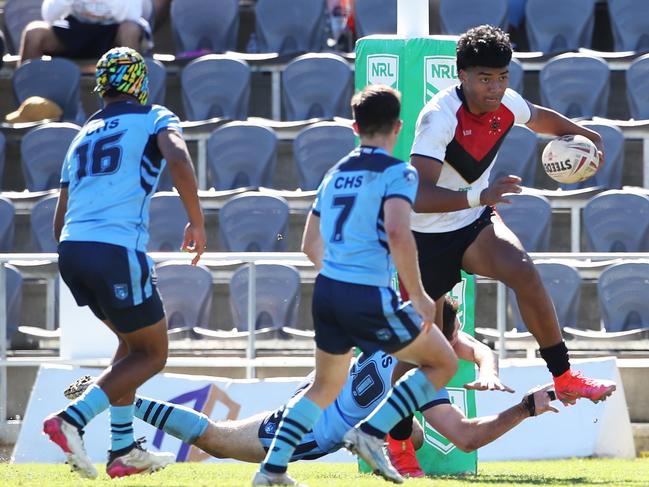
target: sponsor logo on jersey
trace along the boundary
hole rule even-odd
[[[127,298],[129,294],[128,289],[128,285],[126,284],[115,284],[114,287],[114,294],[117,299],[122,300],[128,299]]]

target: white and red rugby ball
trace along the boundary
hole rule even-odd
[[[542,165],[547,175],[560,183],[569,184],[581,182],[591,177],[597,172],[600,162],[597,148],[592,141],[581,135],[565,135],[554,139],[547,144],[542,153]]]

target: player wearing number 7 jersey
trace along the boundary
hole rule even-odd
[[[80,306],[86,306],[117,335],[119,343],[112,364],[80,398],[44,420],[44,433],[63,450],[71,467],[84,477],[93,478],[98,475],[84,449],[81,433],[86,424],[105,409],[110,409],[111,425],[111,446],[107,467],[108,476],[119,477],[160,469],[173,460],[173,455],[148,452],[134,439],[132,423],[135,390],[164,367],[167,357],[167,327],[162,303],[156,287],[152,261],[145,253],[148,236],[148,216],[149,204],[166,161],[189,218],[182,249],[196,253],[193,263],[198,261],[206,242],[203,217],[198,198],[193,168],[176,116],[164,107],[147,105],[148,81],[146,66],[140,54],[130,48],[116,48],[106,52],[96,65],[96,90],[102,97],[106,107],[91,116],[70,145],[62,167],[61,190],[54,218],[54,230],[58,245],[60,273]]]

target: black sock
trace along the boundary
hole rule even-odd
[[[568,351],[564,341],[560,341],[562,342],[550,347],[540,349],[540,355],[545,361],[549,370],[554,377],[558,377],[570,369],[570,365]]]
[[[390,432],[391,437],[398,441],[402,441],[407,440],[411,436],[413,429],[413,415],[410,415],[397,423]]]

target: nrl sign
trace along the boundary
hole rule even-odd
[[[458,83],[458,77],[455,56],[441,56],[428,56],[424,58],[424,81],[425,85],[424,96],[424,104],[426,104],[434,95],[448,87]]]
[[[457,447],[443,436],[425,421],[424,422],[423,426],[424,434],[424,441],[443,454],[447,455]],[[466,416],[468,407],[467,398],[467,391],[463,388],[447,387],[451,403],[459,408]]]
[[[395,89],[399,89],[398,85],[399,83],[399,59],[398,55],[381,54],[376,55],[369,55],[367,58],[367,84],[381,84],[389,86]]]

